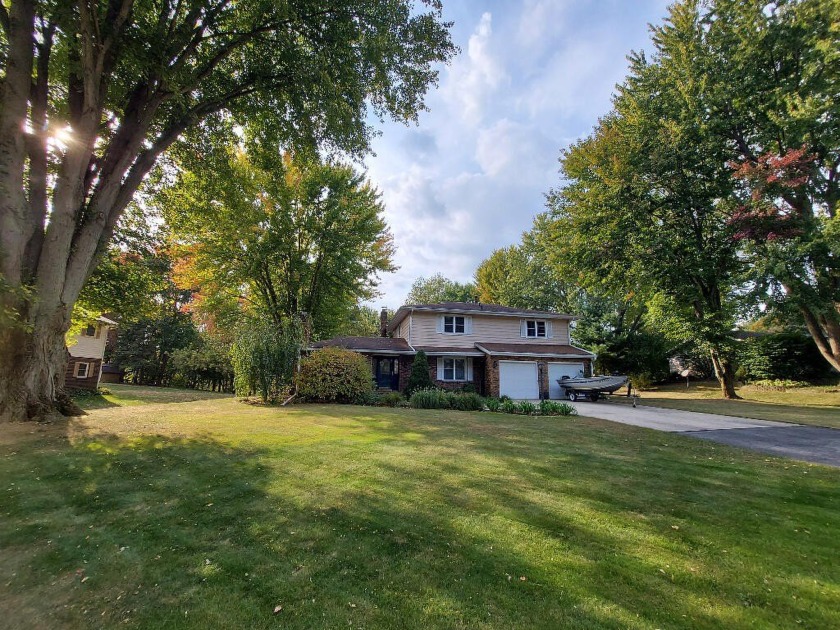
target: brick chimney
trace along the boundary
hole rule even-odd
[[[382,307],[380,314],[380,337],[387,337],[388,335],[387,326],[388,328],[388,312],[386,307]]]

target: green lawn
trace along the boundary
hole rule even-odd
[[[736,389],[742,400],[727,400],[722,398],[717,382],[691,382],[688,388],[683,384],[669,384],[641,393],[640,403],[645,405],[767,420],[791,422],[803,424],[840,428],[840,384],[791,388],[786,391],[781,391],[746,385]]]
[[[176,403],[210,399],[230,398],[230,394],[215,393],[188,389],[162,387],[138,386],[123,384],[102,384],[103,391],[111,392],[100,396],[85,397],[77,402],[87,410],[119,406],[130,406],[157,403]]]
[[[123,388],[116,388],[111,404],[62,426],[10,425],[0,427],[0,605],[4,628],[60,627],[227,628],[840,628],[840,470],[738,450],[700,440],[583,418],[526,418],[508,415],[329,406],[257,407],[210,395],[195,401],[124,406]]]

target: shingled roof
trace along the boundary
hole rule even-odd
[[[539,356],[562,358],[574,357],[589,358],[594,356],[592,353],[574,346],[561,344],[507,343],[489,343],[477,342],[475,347],[492,356],[511,356],[516,355]]]
[[[360,352],[372,352],[405,353],[413,354],[414,351],[405,339],[400,338],[382,337],[372,337],[347,336],[343,337],[338,337],[313,343],[311,347],[315,349],[325,347],[339,347]]]

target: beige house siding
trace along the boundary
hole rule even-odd
[[[552,327],[552,336],[544,338],[523,338],[520,333],[521,321],[526,318],[516,316],[467,315],[472,318],[472,331],[468,334],[449,334],[437,332],[438,318],[443,314],[416,311],[402,322],[399,328],[399,336],[406,338],[412,346],[455,347],[472,346],[475,342],[500,343],[515,343],[519,341],[531,343],[560,344],[570,344],[568,320],[550,320]],[[410,340],[406,322],[412,319]]]
[[[412,341],[409,339],[410,329],[410,322],[411,316],[407,316],[409,317],[404,318],[399,327],[396,336],[407,340],[410,345]]]
[[[96,326],[96,332],[99,336],[86,336],[83,331],[68,343],[68,351],[72,357],[88,357],[102,359],[104,355],[107,340],[108,326],[99,322]]]

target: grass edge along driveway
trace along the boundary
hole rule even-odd
[[[7,627],[216,627],[293,628],[346,627],[595,628],[840,627],[840,568],[833,560],[840,550],[840,471],[746,452],[683,437],[587,419],[529,418],[491,414],[329,406],[249,407],[229,398],[119,407],[118,395],[113,405],[59,427],[16,426],[0,438],[0,605]]]

